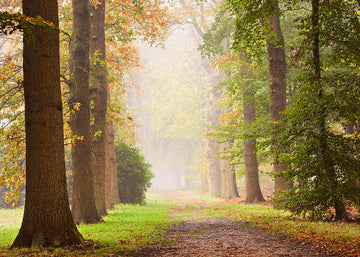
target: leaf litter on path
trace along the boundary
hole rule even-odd
[[[249,224],[239,221],[231,221],[226,219],[212,218],[200,221],[198,220],[185,220],[181,222],[168,231],[167,238],[173,242],[170,246],[163,246],[159,245],[152,248],[138,250],[127,254],[127,256],[136,256],[140,257],[151,256],[199,256],[203,257],[212,256],[297,256],[302,257],[319,256],[323,257],[328,256],[340,256],[326,249],[315,247],[309,243],[305,243],[292,241],[287,237],[279,234],[271,234],[259,228],[250,226]]]

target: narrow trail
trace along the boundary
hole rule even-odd
[[[156,245],[152,248],[139,250],[128,254],[127,256],[136,256],[140,257],[151,256],[197,256],[201,257],[214,256],[292,256],[306,257],[315,256],[341,256],[326,249],[318,248],[309,243],[297,242],[291,241],[287,236],[276,234],[271,234],[260,228],[253,227],[246,223],[241,221],[234,221],[223,219],[205,217],[199,215],[199,209],[195,209],[191,214],[182,219],[180,223],[167,231],[166,238],[172,241],[172,244],[166,246]],[[180,208],[174,209],[173,216],[181,215],[186,208],[186,203]],[[200,209],[207,208],[205,202],[201,201],[199,203]]]

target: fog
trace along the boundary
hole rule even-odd
[[[141,62],[145,67],[129,78],[129,83],[136,83],[138,87],[130,91],[128,104],[131,111],[135,115],[135,119],[139,125],[137,132],[138,140],[137,145],[141,148],[147,162],[152,163],[152,171],[155,175],[150,190],[163,190],[184,188],[189,189],[195,189],[199,180],[201,167],[200,159],[202,147],[202,134],[204,123],[204,111],[206,99],[209,89],[209,83],[207,74],[208,62],[202,59],[198,46],[202,42],[191,24],[174,27],[163,47],[152,47],[139,43]]]

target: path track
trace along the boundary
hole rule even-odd
[[[206,257],[221,256],[267,256],[271,257],[282,256],[297,256],[302,257],[319,256],[323,257],[328,256],[341,256],[326,249],[315,247],[309,243],[297,242],[291,241],[287,236],[276,234],[271,234],[260,228],[253,227],[246,223],[241,221],[233,221],[225,219],[211,218],[199,216],[199,208],[190,215],[186,215],[179,224],[167,231],[166,238],[174,242],[169,246],[154,245],[153,248],[138,250],[127,255],[140,257],[151,256],[190,256]],[[185,203],[181,208],[177,209],[172,215],[179,215],[187,208]],[[207,208],[205,202],[198,202],[201,209]]]
[[[325,249],[317,248],[307,243],[301,243],[290,241],[287,237],[280,235],[272,235],[258,228],[252,227],[247,224],[240,222],[231,221],[224,219],[210,219],[203,222],[183,221],[179,225],[168,231],[168,237],[175,241],[170,247],[162,247],[149,249],[145,249],[129,254],[133,256],[202,256],[273,256],[339,256]]]

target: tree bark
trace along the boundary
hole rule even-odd
[[[246,186],[246,203],[261,202],[265,201],[260,188],[258,172],[258,166],[256,148],[256,140],[254,139],[249,140],[245,138],[244,143],[244,162],[245,166]],[[243,106],[244,124],[249,125],[256,120],[256,109],[254,99],[254,95],[248,85],[244,83],[243,88]]]
[[[45,28],[36,27],[31,31],[35,42],[30,42],[24,38],[23,60],[25,108],[26,156],[26,195],[24,215],[21,227],[12,247],[38,247],[49,246],[54,247],[75,244],[82,244],[84,240],[77,229],[70,211],[66,185],[62,109],[60,82],[59,37],[59,32],[54,29],[50,30]],[[58,8],[56,0],[22,0],[24,14],[31,17],[41,16],[44,20],[48,20],[58,26]]]
[[[107,145],[106,156],[106,170],[108,171],[109,177],[109,184],[105,187],[109,188],[109,192],[106,194],[106,208],[108,209],[113,208],[113,205],[116,204],[120,203],[119,193],[118,190],[118,186],[117,169],[116,164],[115,143],[114,129],[112,124],[108,124],[107,128],[106,147]]]
[[[224,199],[231,199],[239,197],[237,186],[235,173],[231,164],[231,159],[222,159],[221,162],[221,177],[222,185],[221,198]],[[222,143],[220,147],[222,152],[225,152],[231,149],[232,147],[233,142],[229,141],[228,142]]]
[[[268,35],[267,38],[267,52],[269,64],[269,69],[270,81],[269,85],[270,103],[270,117],[274,130],[279,128],[277,124],[279,122],[284,118],[284,112],[286,108],[286,66],[284,46],[284,40],[280,26],[279,13],[279,5],[278,0],[268,0],[274,9],[274,14],[268,19],[272,33],[273,32],[276,36],[275,40]],[[281,192],[292,187],[292,183],[288,183],[282,178],[280,177],[275,179],[275,192]],[[283,170],[287,169],[289,165],[279,162],[275,155],[273,162],[274,172],[276,174]],[[271,135],[274,138],[278,137],[276,132]]]
[[[208,176],[209,192],[211,196],[217,197],[221,197],[221,180],[220,161],[217,157],[220,148],[219,144],[218,139],[207,136],[205,143],[205,148],[206,156],[208,167]],[[208,97],[207,104],[207,111],[205,115],[205,123],[207,127],[206,133],[209,132],[218,125],[218,118],[221,112],[220,107],[215,103],[220,97],[221,92],[218,89],[213,95]],[[216,80],[216,85],[218,82]]]
[[[73,0],[73,32],[70,47],[71,67],[70,106],[74,107],[75,104],[80,104],[80,109],[71,112],[70,117],[70,126],[73,136],[78,137],[83,137],[83,140],[75,140],[71,147],[72,157],[73,182],[72,205],[72,211],[74,219],[77,224],[84,223],[96,223],[102,221],[98,213],[95,205],[93,176],[93,172],[91,162],[90,122],[89,80],[89,51],[90,29],[90,18],[89,5],[88,1],[78,0]]]
[[[106,155],[105,150],[106,124],[107,89],[107,76],[106,57],[105,34],[105,0],[100,0],[98,5],[95,7],[91,5],[91,29],[90,52],[90,57],[91,61],[90,66],[90,88],[91,100],[93,104],[92,110],[92,119],[94,120],[91,128],[92,138],[92,163],[94,171],[95,201],[98,212],[102,216],[107,215],[105,195],[105,161]]]

